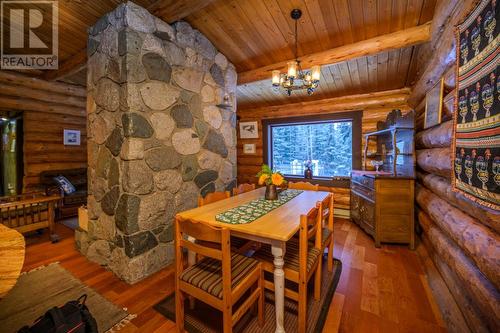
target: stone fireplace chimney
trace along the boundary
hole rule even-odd
[[[235,106],[236,73],[234,67],[201,33],[182,20],[171,26],[150,14],[147,10],[131,2],[127,2],[101,18],[89,31],[88,48],[88,171],[89,185],[88,208],[89,222],[88,231],[78,230],[75,236],[78,249],[91,260],[106,266],[118,276],[129,283],[133,283],[157,271],[173,261],[173,220],[176,213],[197,206],[197,195],[215,191],[228,190],[235,186],[236,166],[236,120],[235,107],[219,108],[225,95],[229,96],[231,105]]]

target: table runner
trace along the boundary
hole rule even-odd
[[[281,206],[294,198],[304,191],[301,190],[289,189],[278,194],[278,200],[267,200],[262,198],[251,201],[249,203],[230,209],[222,213],[216,215],[216,220],[220,222],[232,224],[246,224],[252,222],[271,211]]]

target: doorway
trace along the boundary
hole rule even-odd
[[[23,168],[23,122],[22,113],[16,112],[0,112],[0,135],[1,139],[0,146],[0,159],[1,163],[0,176],[0,196],[14,195],[22,193],[22,184],[24,171]]]

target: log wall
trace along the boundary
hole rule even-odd
[[[454,27],[474,6],[475,0],[437,2],[433,24],[431,42],[426,45],[422,53],[428,61],[421,61],[419,70],[420,75],[410,94],[409,105],[415,108],[417,115],[417,132],[416,139],[418,176],[416,190],[416,199],[418,211],[418,219],[423,243],[452,298],[438,300],[445,320],[450,331],[495,332],[500,331],[500,236],[500,212],[481,206],[458,193],[452,191],[450,180],[452,173],[451,146],[453,123],[455,78],[455,52]],[[443,102],[443,120],[440,125],[424,130],[423,123],[425,108],[425,94],[442,76],[444,80],[446,93]],[[456,322],[463,322],[467,325],[456,326]],[[448,310],[459,308],[460,312]],[[439,293],[435,293],[436,298],[440,297]]]
[[[239,139],[239,132],[238,136],[237,150],[238,166],[237,171],[239,183],[256,183],[257,179],[255,176],[258,172],[264,162],[263,157],[263,147],[262,124],[262,119],[270,119],[323,114],[359,110],[363,110],[362,127],[362,133],[376,130],[377,121],[385,120],[388,113],[393,109],[400,109],[404,112],[410,110],[407,103],[409,89],[400,89],[391,91],[335,98],[306,102],[259,108],[238,110],[239,121],[258,121],[259,129],[259,139]],[[322,187],[321,190],[328,190],[335,193],[335,204],[337,208],[349,209],[349,203],[350,193],[349,189],[329,187]],[[256,144],[256,154],[243,154],[243,144]],[[364,145],[364,137],[363,139],[362,146],[362,152]]]
[[[45,81],[6,71],[0,71],[0,109],[10,111],[23,111],[23,117],[24,145],[23,143],[24,165],[23,192],[40,189],[39,175],[42,171],[51,170],[58,170],[87,167],[86,124],[86,92],[85,88],[64,83]],[[63,129],[81,130],[81,146],[64,146],[63,141]]]

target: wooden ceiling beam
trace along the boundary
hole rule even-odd
[[[387,34],[320,52],[306,55],[299,57],[303,69],[308,69],[315,65],[329,65],[357,58],[376,54],[382,52],[406,47],[430,41],[430,36],[431,20],[425,24]],[[238,85],[263,80],[270,79],[273,70],[279,70],[284,73],[287,69],[287,62],[294,59],[284,61],[247,71],[238,73]]]
[[[398,107],[407,105],[407,100],[410,93],[410,88],[399,89],[369,93],[352,95],[293,103],[279,105],[258,107],[245,109],[238,109],[237,114],[243,118],[264,118],[285,117],[302,113],[305,114],[318,114],[356,110],[386,107]]]

